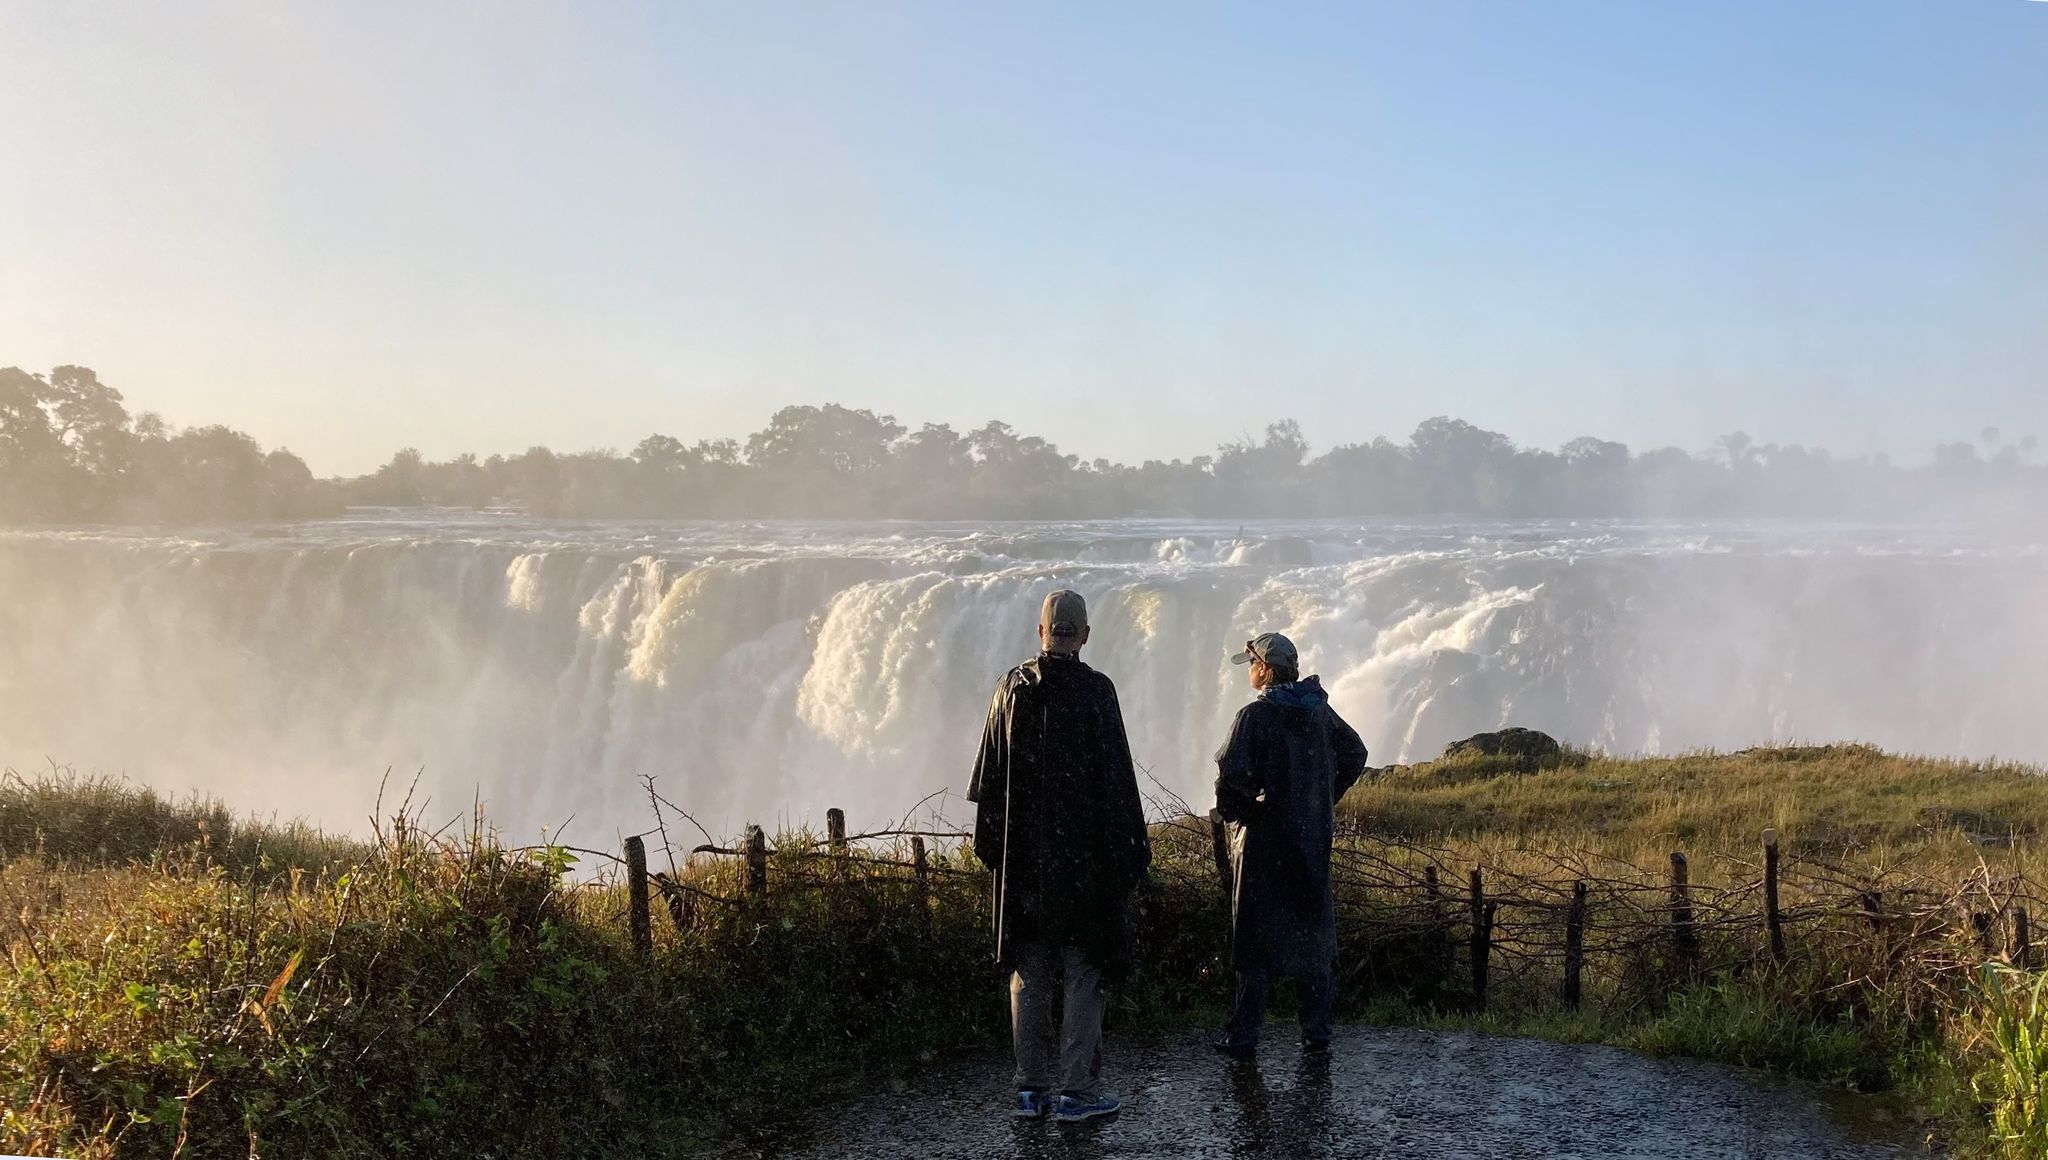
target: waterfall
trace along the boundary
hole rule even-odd
[[[452,818],[480,796],[494,820],[522,838],[570,821],[569,835],[599,845],[649,824],[641,776],[721,833],[745,821],[811,820],[838,804],[870,823],[898,815],[933,791],[963,787],[995,680],[1033,652],[1037,603],[1050,587],[1074,587],[1090,599],[1094,636],[1083,657],[1116,680],[1137,758],[1163,786],[1205,805],[1212,753],[1246,691],[1226,655],[1256,631],[1287,631],[1382,763],[1432,756],[1447,740],[1510,722],[1544,729],[1571,743],[1621,752],[1669,752],[1782,740],[1865,740],[1911,752],[2048,760],[2048,741],[2036,726],[2048,640],[2048,563],[2039,547],[1901,530],[1593,525],[1218,525],[1140,521],[1065,525],[564,524],[500,517],[409,516],[236,532],[0,532],[0,762],[25,771],[48,761],[221,796],[237,807],[360,829],[389,768],[394,799],[418,775],[430,818]]]

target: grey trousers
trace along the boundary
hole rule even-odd
[[[1026,944],[1013,948],[1010,993],[1016,1068],[1015,1079],[1018,1090],[1059,1091],[1092,1096],[1100,1092],[1100,1050],[1106,995],[1102,974],[1077,947],[1054,948],[1040,944]],[[1056,980],[1064,976],[1063,999],[1056,998]]]

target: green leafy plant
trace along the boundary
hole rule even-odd
[[[2048,973],[2036,977],[1999,964],[1987,964],[1981,972],[1980,990],[1985,1010],[1978,1029],[1981,1045],[1987,1049],[1991,1060],[1972,1079],[1973,1092],[1989,1109],[1991,1138],[2004,1157],[2048,1157],[2048,1006],[2043,1003]]]

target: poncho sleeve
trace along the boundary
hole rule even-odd
[[[1126,884],[1134,884],[1142,877],[1151,861],[1149,834],[1145,824],[1142,797],[1137,785],[1135,768],[1117,696],[1112,682],[1105,677],[1102,681],[1103,745],[1110,796],[1113,847],[1120,855],[1119,862]]]
[[[1331,748],[1334,762],[1333,793],[1333,805],[1360,779],[1367,767],[1368,752],[1357,732],[1332,709],[1329,713]]]
[[[1217,808],[1226,820],[1241,824],[1251,824],[1260,810],[1259,796],[1265,789],[1263,774],[1256,759],[1258,734],[1257,701],[1240,709],[1228,738],[1217,754],[1218,774],[1216,785]]]
[[[968,799],[977,805],[974,847],[976,857],[986,866],[996,870],[1001,866],[1006,828],[1008,752],[1008,710],[1010,679],[1007,674],[998,684],[989,711],[967,793]]]

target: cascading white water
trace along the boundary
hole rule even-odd
[[[0,761],[21,770],[50,761],[223,796],[238,806],[349,827],[367,819],[386,768],[401,787],[419,770],[435,816],[454,816],[479,795],[497,822],[523,837],[574,818],[569,837],[603,842],[649,823],[640,775],[721,833],[746,820],[803,820],[839,804],[865,823],[901,814],[929,792],[963,786],[994,680],[1031,653],[1038,600],[1051,587],[1072,586],[1090,597],[1095,633],[1086,658],[1117,680],[1136,755],[1162,783],[1200,804],[1214,747],[1245,691],[1226,654],[1257,630],[1288,631],[1382,763],[1432,755],[1455,736],[1514,722],[1615,752],[1661,752],[1766,741],[1856,739],[1919,752],[2048,760],[2039,718],[2048,643],[2048,552],[1959,533],[1875,529],[1536,524],[1236,525],[1134,521],[1069,525],[553,524],[518,517],[390,517],[244,533],[0,533]]]

